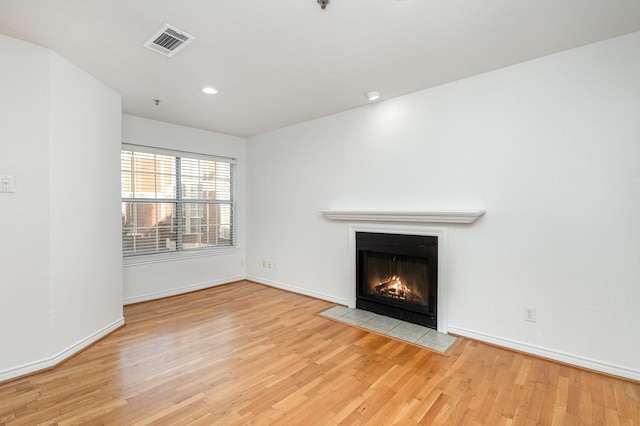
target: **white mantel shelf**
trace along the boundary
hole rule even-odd
[[[329,220],[351,221],[401,222],[416,223],[450,223],[469,224],[475,222],[478,218],[487,212],[484,210],[437,210],[415,211],[348,211],[324,210],[319,212]]]

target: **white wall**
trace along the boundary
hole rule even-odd
[[[119,94],[56,54],[52,52],[50,78],[50,153],[49,200],[50,250],[52,317],[52,326],[57,352],[99,331],[112,329],[115,322],[122,323],[122,278],[120,192],[120,179],[121,99]]]
[[[0,35],[0,51],[4,57],[0,64],[0,164],[0,174],[10,174],[15,176],[16,193],[10,194],[0,193],[0,348],[0,374],[8,368],[37,361],[48,356],[51,343],[48,326],[50,304],[48,288],[49,284],[49,229],[48,218],[49,210],[48,187],[48,104],[49,54],[47,50]]]
[[[610,373],[640,379],[640,341],[637,330],[640,319],[640,43],[639,32],[394,99],[254,137],[247,144],[248,217],[247,270],[250,279],[345,303],[354,291],[349,271],[348,224],[327,221],[317,212],[322,209],[399,210],[484,208],[488,213],[473,225],[449,225],[449,257],[447,290],[449,331]],[[537,323],[523,321],[523,305],[537,307]],[[277,262],[278,270],[261,268],[264,259]]]
[[[0,257],[2,261],[0,293],[0,381],[54,365],[123,324],[122,309],[122,267],[120,255],[120,214],[117,208],[119,193],[120,96],[56,54],[46,49],[0,35],[0,51],[3,55],[0,71],[0,138],[1,142],[0,173],[13,174],[16,180],[16,193],[0,195]]]
[[[126,143],[236,158],[238,162],[236,168],[237,221],[238,227],[237,244],[235,248],[222,248],[218,251],[197,253],[173,253],[167,256],[157,256],[128,259],[124,261],[124,303],[131,303],[163,297],[239,280],[245,277],[245,212],[244,197],[245,189],[245,143],[243,139],[212,132],[170,124],[124,114],[122,124],[122,141]]]

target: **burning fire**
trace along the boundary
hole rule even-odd
[[[403,300],[419,298],[418,296],[414,294],[407,286],[403,284],[399,277],[397,275],[393,275],[388,279],[386,281],[382,282],[375,286],[375,291],[378,293],[391,298]]]

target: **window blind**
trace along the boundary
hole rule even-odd
[[[121,153],[122,217],[122,248],[124,257],[161,253],[194,250],[203,250],[234,245],[235,224],[234,215],[235,206],[234,191],[234,160],[200,155],[153,151],[148,149],[125,146]]]

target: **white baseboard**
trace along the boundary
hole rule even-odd
[[[572,354],[533,345],[526,343],[503,338],[459,327],[449,324],[448,328],[448,332],[454,334],[503,347],[572,365],[604,373],[637,381],[640,381],[640,371],[632,368],[617,365]]]
[[[347,299],[339,298],[335,297],[325,294],[294,286],[289,285],[274,281],[264,279],[252,276],[247,276],[246,279],[252,281],[269,286],[309,296],[319,299],[328,301],[342,305],[347,306],[349,302]]]
[[[158,292],[155,292],[137,296],[128,297],[123,299],[123,304],[125,305],[159,299],[208,288],[246,279],[244,275],[242,276],[228,277],[223,279],[181,287],[171,289]]]
[[[0,382],[5,381],[36,372],[50,368],[55,366],[109,334],[125,324],[124,318],[121,318],[95,332],[78,342],[59,352],[51,357],[38,361],[33,362],[1,371],[0,372]]]

